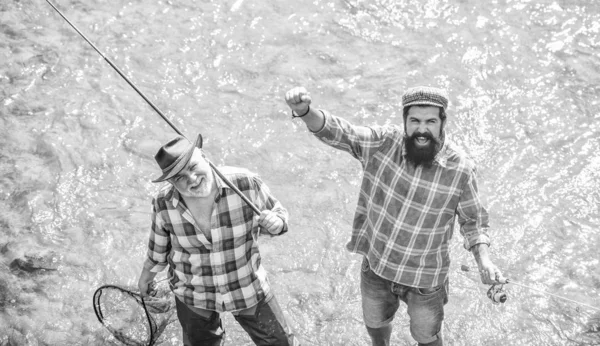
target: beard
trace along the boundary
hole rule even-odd
[[[185,197],[192,198],[205,198],[210,196],[213,191],[213,187],[215,184],[214,174],[206,174],[201,180],[198,185],[186,183],[186,185],[180,185],[182,184],[175,185],[180,194]]]
[[[430,167],[437,153],[441,147],[441,140],[434,138],[430,132],[420,133],[415,132],[410,136],[405,135],[403,140],[406,150],[407,160],[416,166],[421,165],[425,167]],[[415,143],[417,137],[424,137],[430,140],[426,146],[417,146]]]

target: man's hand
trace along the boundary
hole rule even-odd
[[[149,294],[151,290],[150,286],[153,281],[140,281],[142,280],[138,281],[138,287],[140,294],[142,297],[146,297],[150,295]]]
[[[490,261],[483,261],[478,264],[479,270],[480,275],[482,283],[488,285],[501,284],[506,283],[506,278],[502,274],[498,267],[497,267]]]
[[[488,250],[489,245],[483,243],[474,245],[471,249],[477,263],[482,283],[488,285],[492,285],[502,283],[506,283],[506,278],[503,277],[501,271],[493,263],[490,259],[489,255]]]
[[[156,275],[157,274],[149,271],[144,268],[143,268],[138,281],[138,287],[140,294],[142,297],[146,297],[150,294],[153,289],[155,289],[152,284],[154,279]]]
[[[285,98],[286,102],[293,112],[294,111],[297,115],[305,114],[308,110],[308,108],[311,103],[311,98],[307,90],[303,87],[295,87],[290,90],[286,93]]]
[[[278,217],[276,213],[270,210],[263,210],[258,218],[258,224],[270,233],[275,235],[280,233],[283,229],[284,223],[282,219]]]

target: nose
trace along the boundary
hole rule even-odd
[[[183,173],[188,183],[192,183],[195,182],[196,177],[196,173],[187,171],[189,172],[187,172]]]
[[[418,133],[422,133],[421,134],[428,132],[428,129],[426,124],[422,122],[421,122],[418,127]]]

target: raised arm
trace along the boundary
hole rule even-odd
[[[286,101],[291,110],[294,117],[298,117],[303,120],[309,129],[317,139],[330,146],[347,152],[360,161],[363,166],[365,166],[370,157],[378,151],[386,141],[391,145],[403,137],[400,127],[390,126],[361,126],[355,125],[340,117],[335,116],[324,110],[311,107],[311,98],[305,88],[301,87],[295,87],[287,92],[285,96]]]
[[[322,129],[325,123],[325,118],[322,112],[319,111],[310,107],[312,101],[310,95],[304,87],[295,87],[287,92],[285,98],[286,102],[291,109],[294,116],[299,117],[303,120],[309,129],[313,132],[317,132]]]

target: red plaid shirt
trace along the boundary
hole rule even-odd
[[[488,229],[488,213],[482,205],[478,191],[474,163],[462,154],[447,140],[429,168],[407,164],[405,149],[403,145],[404,129],[397,126],[377,126],[369,127],[355,126],[344,120],[325,112],[325,126],[313,135],[328,145],[348,152],[362,163],[363,178],[354,219],[351,239],[347,246],[350,251],[367,257],[372,270],[379,276],[397,283],[413,287],[432,287],[442,284],[447,277],[450,263],[449,242],[453,234],[455,219],[457,215],[466,250],[479,243],[489,244]]]
[[[171,288],[178,299],[191,306],[220,312],[241,310],[254,306],[262,299],[271,294],[266,271],[262,265],[258,244],[259,224],[255,221],[253,210],[227,185],[215,174],[219,192],[215,200],[215,205],[211,218],[211,233],[205,234],[200,230],[177,190],[170,184],[163,187],[153,201],[152,223],[147,254],[144,266],[152,272],[162,271],[168,264]],[[271,194],[268,188],[258,176],[238,168],[223,167],[219,171],[254,203],[259,210],[272,209],[284,222],[284,228],[280,235],[287,231],[288,212]]]

